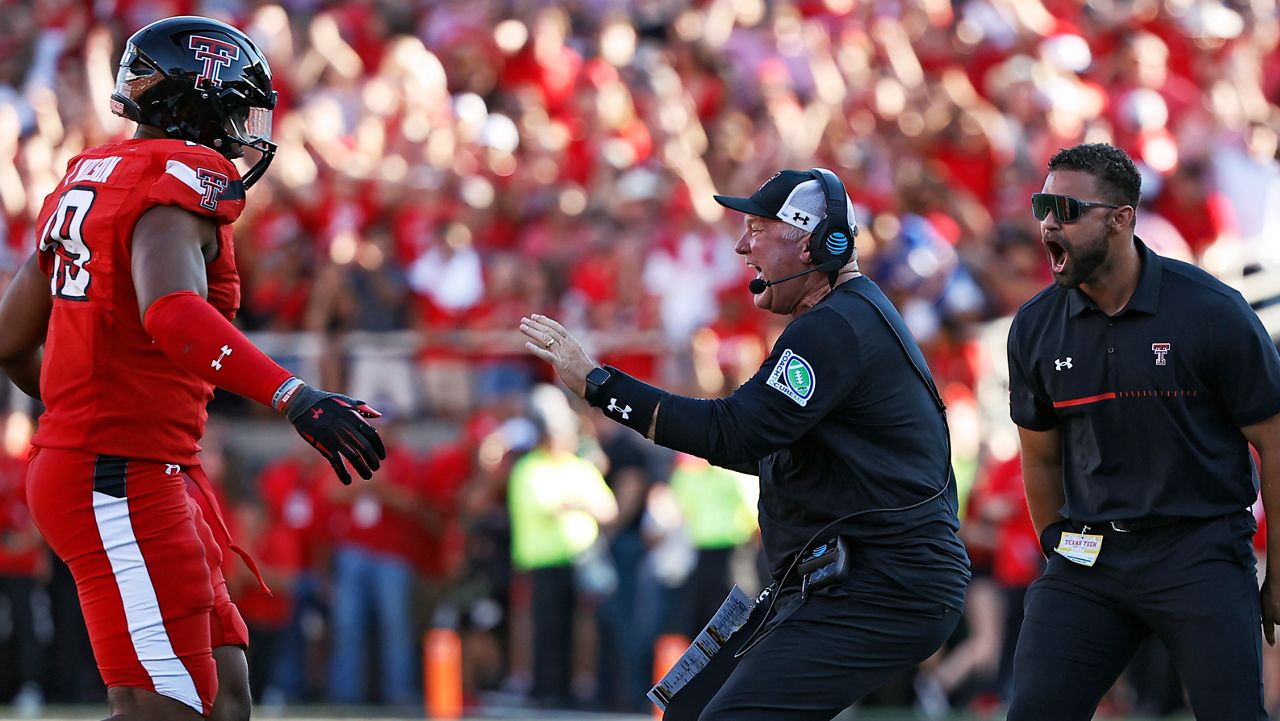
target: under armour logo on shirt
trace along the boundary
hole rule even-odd
[[[1055,359],[1054,362],[1056,371],[1061,371],[1065,369],[1070,369],[1073,367],[1072,362],[1072,357],[1066,357],[1065,360],[1061,359]]]
[[[215,360],[211,361],[211,367],[216,370],[220,371],[222,368],[222,360],[233,352],[229,346],[225,345],[221,347],[221,355]]]
[[[620,414],[622,419],[629,420],[629,414],[632,409],[631,405],[626,405],[625,408],[617,406],[617,398],[611,398],[606,410]]]
[[[166,464],[165,469],[165,475],[172,475],[177,473],[181,471],[181,466],[177,464]]]

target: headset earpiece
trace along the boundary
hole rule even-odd
[[[853,253],[853,244],[855,235],[848,218],[847,195],[842,182],[833,172],[824,168],[811,168],[807,172],[822,185],[826,199],[826,215],[815,228],[810,237],[810,249],[815,265],[831,263],[836,264],[834,270],[829,271],[828,276],[830,282],[834,285],[838,270],[848,263]]]

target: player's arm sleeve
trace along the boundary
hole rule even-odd
[[[1024,348],[1026,341],[1016,315],[1009,332],[1007,344],[1010,414],[1014,424],[1035,431],[1047,431],[1057,427],[1060,421],[1048,395],[1030,370],[1031,362]]]
[[[144,328],[164,354],[179,367],[209,383],[279,409],[301,384],[258,349],[204,298],[207,288],[205,261],[200,246],[215,233],[215,223],[179,207],[152,207],[140,218],[131,235],[129,251],[132,277]]]
[[[268,357],[202,297],[192,290],[172,292],[153,302],[145,314],[144,326],[161,350],[178,366],[211,384],[280,410],[294,388],[287,385],[294,377]]]
[[[836,407],[857,383],[860,370],[860,353],[857,334],[841,316],[830,309],[820,308],[807,313],[788,326],[757,373],[727,398],[706,400],[670,395],[663,398],[657,422],[655,443],[707,459],[714,464],[733,469],[744,468],[804,436]]]
[[[1213,366],[1208,371],[1209,382],[1215,386],[1229,415],[1237,427],[1253,425],[1280,413],[1280,356],[1273,341],[1256,313],[1237,292],[1228,298],[1230,307],[1215,315],[1215,322],[1211,325],[1216,341],[1212,345]]]

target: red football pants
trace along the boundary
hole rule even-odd
[[[71,568],[98,668],[107,687],[123,686],[148,690],[177,700],[207,716],[217,692],[217,676],[211,649],[221,645],[248,646],[247,628],[228,594],[221,568],[222,552],[200,510],[186,490],[187,474],[203,476],[203,469],[60,449],[41,448],[33,451],[27,483],[28,503],[37,527],[53,550]]]

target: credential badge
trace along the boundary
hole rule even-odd
[[[806,360],[789,349],[785,349],[778,362],[766,382],[767,385],[778,390],[801,406],[806,406],[808,401],[812,398],[816,379],[811,365]]]

